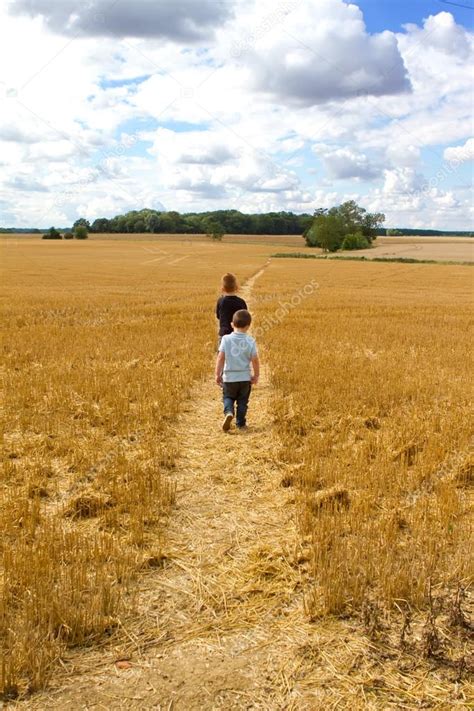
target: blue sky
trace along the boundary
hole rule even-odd
[[[146,206],[184,211],[235,208],[250,212],[277,210],[308,212],[354,198],[366,208],[386,212],[388,226],[413,226],[449,229],[472,229],[472,105],[473,11],[436,0],[360,0],[356,5],[340,0],[300,0],[228,0],[224,3],[139,0],[116,8],[107,0],[95,0],[70,12],[67,2],[14,0],[0,10],[0,60],[6,69],[0,84],[0,181],[4,197],[0,207],[0,225],[66,225],[81,216],[92,219]],[[27,42],[30,53],[20,50]]]
[[[459,23],[472,28],[473,18],[473,10],[459,7],[453,4],[443,2],[439,0],[359,0],[355,2],[363,11],[368,30],[372,32],[380,32],[387,29],[396,32],[401,31],[404,24],[413,23],[419,24],[425,18],[443,11],[449,11]],[[459,3],[474,7],[474,2],[468,0]]]

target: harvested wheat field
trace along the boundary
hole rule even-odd
[[[474,262],[474,242],[472,238],[460,237],[429,237],[402,236],[398,237],[378,237],[372,249],[358,251],[356,255],[368,258],[380,257],[385,258],[410,258],[422,261],[426,260],[462,262]],[[343,254],[351,254],[347,252]]]
[[[357,251],[356,256],[369,258],[407,258],[421,261],[432,260],[443,262],[474,262],[474,239],[466,237],[457,236],[443,237],[431,237],[409,236],[387,237],[378,237],[370,249]],[[293,248],[290,252],[296,252],[314,256],[321,253],[320,249],[306,247],[304,239],[301,235],[275,235],[225,234],[222,244],[255,245],[273,248],[277,251],[287,247]],[[193,245],[200,244],[206,239],[204,235],[184,234],[156,234],[144,233],[133,235],[133,241],[152,243],[166,252],[166,243],[182,242],[187,246],[188,252],[192,253]],[[130,233],[111,233],[109,234],[89,234],[89,241],[130,241]],[[20,238],[15,234],[1,236],[6,243],[13,243],[19,246],[31,240],[38,241],[38,234],[23,234]],[[340,252],[345,256],[354,256],[355,252]]]
[[[1,684],[3,701],[11,709],[468,709],[472,701],[472,478],[469,321],[472,308],[472,275],[468,266],[384,264],[270,259],[272,246],[182,241],[93,241],[84,242],[4,241],[2,251],[8,274],[2,291],[6,436],[0,505],[2,586],[0,604]],[[260,347],[265,372],[250,401],[249,431],[222,433],[220,395],[212,376],[215,351],[214,304],[222,272],[236,271],[255,320],[252,328]]]

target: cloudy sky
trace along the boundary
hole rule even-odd
[[[473,11],[441,0],[230,0],[4,0],[0,4],[0,226],[66,226],[81,216],[93,219],[144,207],[184,211],[236,208],[250,213],[277,210],[308,212],[353,198],[370,210],[385,211],[388,225],[472,230],[472,88]],[[459,0],[459,5],[474,6],[473,0]]]

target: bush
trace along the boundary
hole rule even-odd
[[[224,233],[220,231],[215,231],[207,235],[209,238],[215,241],[222,241],[223,237],[224,237]]]
[[[360,232],[350,234],[346,235],[343,241],[341,248],[343,250],[355,250],[366,249],[370,247],[370,244],[366,237]]]
[[[62,235],[59,232],[55,227],[51,227],[47,233],[43,234],[42,239],[62,239]]]
[[[87,239],[88,237],[88,230],[86,226],[82,224],[75,226],[74,233],[74,235],[76,239]]]
[[[203,220],[203,226],[206,232],[206,236],[214,241],[222,241],[225,231],[222,225],[219,221],[207,218]]]
[[[63,236],[63,238],[67,240],[72,239],[73,239],[74,236],[72,232],[70,231],[66,231]]]

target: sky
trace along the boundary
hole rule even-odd
[[[143,208],[186,212],[236,208],[244,212],[290,211],[308,213],[352,199],[370,211],[384,212],[387,227],[417,227],[456,230],[473,229],[472,163],[474,151],[472,116],[473,0],[358,0],[112,0],[0,0],[0,226],[69,226],[80,216],[91,220]]]

